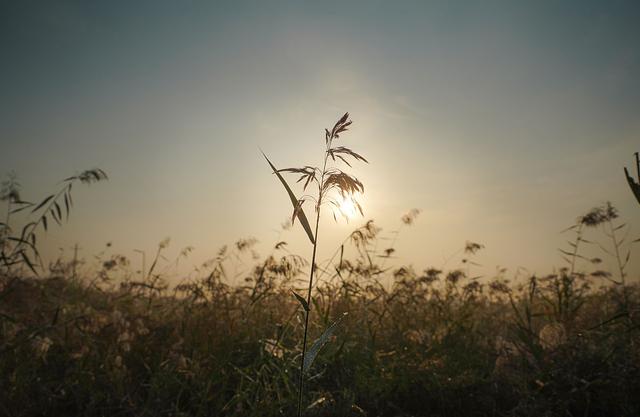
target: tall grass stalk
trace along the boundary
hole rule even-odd
[[[5,220],[4,224],[0,224],[0,249],[1,253],[4,253],[6,243],[6,239],[10,233],[11,230],[10,225],[10,221],[12,209],[12,203],[20,201],[20,189],[21,187],[17,180],[17,175],[12,171],[7,174],[7,179],[2,182],[0,189],[0,201],[6,201],[7,203]]]
[[[347,216],[341,209],[341,202],[336,198],[341,197],[343,201],[347,199],[363,214],[362,209],[356,198],[356,194],[365,192],[363,184],[356,178],[335,167],[328,167],[329,159],[333,162],[341,162],[351,167],[348,157],[358,161],[368,162],[364,157],[343,146],[333,147],[333,141],[339,139],[341,133],[346,131],[352,123],[349,119],[349,114],[345,113],[330,131],[325,128],[325,147],[323,158],[322,168],[307,166],[300,168],[289,168],[278,170],[264,154],[267,161],[287,191],[293,206],[292,225],[297,217],[306,232],[313,247],[306,299],[294,292],[294,294],[305,311],[304,329],[298,392],[297,415],[302,417],[302,409],[304,389],[304,376],[321,348],[326,342],[336,327],[337,322],[330,326],[326,330],[307,352],[307,346],[312,298],[313,283],[316,269],[316,257],[318,246],[318,236],[322,204],[327,203],[332,206],[334,219],[337,220],[337,213]],[[292,173],[300,175],[297,183],[304,182],[303,191],[313,182],[317,187],[317,196],[303,195],[302,198],[297,198],[280,172]],[[303,204],[308,200],[315,201],[315,225],[313,233],[303,209]]]
[[[312,256],[306,300],[305,318],[302,351],[302,355],[300,365],[299,385],[298,396],[297,413],[298,417],[302,415],[303,390],[304,384],[304,358],[306,354],[306,350],[308,334],[311,299],[313,284],[314,273],[316,269],[316,258],[318,243],[318,235],[320,219],[320,206],[322,202],[322,194],[319,189],[319,197],[316,206],[316,220]],[[324,181],[324,177],[326,172],[326,162],[327,164],[328,153],[325,152],[325,156],[323,166],[320,184]]]

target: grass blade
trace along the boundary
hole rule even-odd
[[[625,174],[629,185],[634,195],[638,201],[639,204],[640,202],[640,183],[636,183],[632,177],[630,175],[627,169],[625,168],[624,167]]]
[[[286,181],[271,162],[266,155],[262,152],[263,155],[269,164],[275,174],[276,174],[288,193],[297,216],[299,220],[306,232],[312,244],[314,244],[315,240],[309,223],[307,218],[304,212],[301,207],[298,210],[299,201],[289,186]]]
[[[305,311],[310,311],[307,301],[301,296],[294,291],[292,289],[291,291],[298,301],[301,304]]]
[[[48,202],[55,197],[53,196],[55,195],[50,195],[47,197],[36,206],[32,211],[33,214],[35,212],[44,206]]]
[[[328,341],[335,331],[337,327],[342,320],[348,313],[344,313],[343,316],[338,319],[327,328],[319,338],[315,341],[311,347],[307,352],[304,357],[303,368],[303,372],[307,373],[318,354],[321,349]]]
[[[39,275],[34,265],[27,255],[26,255],[24,251],[20,251],[20,254],[22,258],[31,271],[37,276]]]

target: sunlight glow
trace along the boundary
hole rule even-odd
[[[348,219],[352,219],[356,217],[358,210],[355,205],[352,196],[347,196],[343,197],[341,203],[340,201],[340,206],[339,211]]]

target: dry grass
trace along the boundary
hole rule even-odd
[[[372,249],[376,247],[380,229],[370,222],[353,233],[345,244],[357,247],[351,260],[340,256],[324,267],[310,302],[314,312],[308,325],[310,336],[316,337],[345,312],[350,312],[310,368],[306,384],[309,401],[304,413],[311,416],[537,416],[542,415],[631,416],[640,414],[639,288],[635,285],[618,285],[583,271],[560,270],[557,274],[509,282],[504,271],[486,280],[471,279],[461,269],[444,272],[432,269],[418,273],[407,267],[382,270]],[[305,314],[289,289],[305,284],[306,261],[287,252],[280,241],[272,256],[257,262],[240,286],[229,286],[226,272],[238,258],[251,258],[252,240],[243,240],[226,248],[200,269],[203,274],[172,289],[162,283],[162,277],[152,272],[143,282],[130,281],[126,259],[119,257],[105,259],[101,272],[74,281],[70,262],[58,261],[55,274],[44,278],[27,278],[17,273],[2,276],[0,291],[0,414],[11,416],[60,415],[179,415],[278,416],[295,414]],[[598,228],[584,227],[580,238],[595,242],[601,234]],[[480,245],[468,242],[463,249],[465,262],[471,262]],[[391,288],[381,283],[392,280]]]
[[[61,189],[37,204],[21,202],[15,177],[3,185],[2,196],[11,214],[17,208],[32,215],[17,234],[2,222],[0,270],[0,416],[84,415],[89,416],[289,416],[302,411],[309,416],[635,416],[640,414],[640,288],[626,270],[636,242],[625,240],[625,228],[611,204],[591,209],[566,231],[575,234],[563,254],[566,264],[551,275],[510,281],[505,270],[497,271],[495,276],[478,279],[465,272],[482,245],[471,241],[464,244],[461,269],[416,271],[407,266],[384,267],[393,254],[397,230],[390,247],[379,249],[380,230],[372,220],[352,232],[329,260],[316,267],[315,255],[321,203],[331,200],[330,189],[342,194],[364,190],[360,181],[326,166],[327,159],[364,158],[345,148],[330,145],[349,123],[346,114],[327,135],[323,168],[273,169],[289,193],[294,207],[293,217],[299,219],[315,248],[310,262],[287,251],[285,242],[276,242],[272,255],[258,262],[251,253],[255,240],[245,239],[221,249],[215,257],[198,268],[198,276],[170,288],[156,264],[168,242],[161,243],[151,268],[135,281],[127,258],[117,254],[101,260],[101,269],[77,276],[77,260],[56,260],[44,274],[38,262],[36,231],[46,229],[48,218],[60,224],[71,208],[71,185],[106,179],[101,170],[91,170],[65,180]],[[279,172],[299,173],[303,185],[317,183],[315,234],[311,230],[299,200]],[[230,285],[226,271],[241,258],[252,258],[255,263],[240,285]],[[604,269],[602,259],[585,255],[587,245],[614,261],[615,272]],[[411,225],[420,212],[413,210],[401,219],[403,227]],[[301,411],[301,375],[305,375],[307,402]],[[307,297],[291,294],[291,288],[307,287]],[[353,246],[354,257],[344,257],[347,246]],[[307,350],[307,335],[318,342]]]

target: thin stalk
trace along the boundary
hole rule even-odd
[[[308,308],[305,312],[305,319],[303,343],[302,354],[300,366],[300,371],[299,388],[298,399],[297,416],[302,417],[302,401],[303,395],[304,373],[304,359],[306,352],[306,348],[307,342],[311,301],[311,297],[315,267],[315,261],[317,249],[318,235],[320,213],[318,209],[316,220],[315,235],[315,242],[313,248],[311,268],[307,298],[307,304]]]
[[[611,234],[610,236],[612,240],[615,251],[616,260],[618,265],[621,281],[620,283],[622,287],[622,297],[623,307],[627,315],[626,319],[629,326],[631,325],[631,319],[629,315],[629,299],[628,290],[626,284],[626,275],[624,271],[624,267],[620,255],[619,248],[619,244],[616,237],[613,222],[609,218],[608,223],[610,228]]]
[[[399,228],[395,231],[394,236],[394,237],[389,248],[396,250],[395,249],[395,245],[397,241],[398,237],[399,234],[402,227],[402,223]],[[383,270],[387,260],[390,257],[384,257],[382,263],[380,267],[381,270]],[[377,245],[376,248],[377,250]],[[374,251],[375,253],[375,248]]]
[[[7,201],[7,211],[6,216],[5,225],[2,231],[2,235],[0,237],[2,245],[0,249],[4,255],[6,241],[9,234],[9,225],[11,210],[11,202],[12,198],[10,195]]]
[[[621,285],[624,286],[626,285],[626,275],[624,271],[623,263],[622,263],[619,251],[619,244],[616,237],[614,228],[613,224],[610,219],[608,222],[610,228],[611,234],[610,236],[612,240],[615,252],[615,254],[621,280]]]
[[[7,210],[5,224],[7,228],[9,227],[9,223],[10,219],[11,209],[12,197],[9,197],[7,201]]]
[[[583,225],[581,222],[578,227],[578,229],[576,233],[576,238],[575,242],[574,249],[572,256],[570,271],[570,276],[573,276],[575,269],[576,260],[578,253],[578,248],[579,244],[582,239],[582,231]]]
[[[329,154],[328,152],[331,146],[331,141],[328,141],[325,153],[321,178],[318,184],[318,198],[316,208],[316,219],[311,266],[307,296],[307,308],[305,311],[305,320],[302,353],[300,365],[299,390],[298,395],[297,416],[302,417],[303,384],[304,386],[304,360],[306,352],[307,341],[308,335],[309,319],[311,307],[311,298],[315,268],[315,264],[318,242],[318,236],[320,217],[320,211],[323,193],[323,186],[327,162]]]

